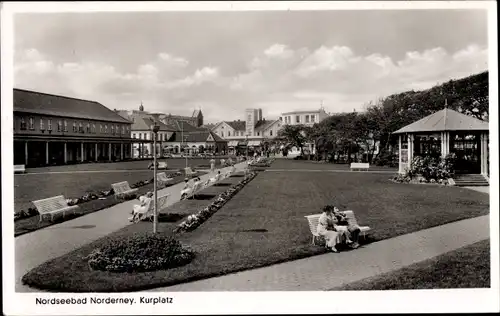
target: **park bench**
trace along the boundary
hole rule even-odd
[[[136,188],[132,189],[127,181],[125,181],[121,182],[112,184],[112,187],[114,191],[115,197],[116,198],[121,198],[130,195],[134,194],[134,193],[139,190]]]
[[[25,165],[14,165],[14,173],[23,173],[27,172],[25,170]]]
[[[192,167],[187,167],[183,170],[185,170],[185,173],[186,177],[192,177],[196,175],[196,171],[195,173],[191,168]]]
[[[368,170],[370,166],[369,167],[369,163],[351,163],[350,165],[350,169],[353,170],[357,169],[358,170]]]
[[[164,184],[168,183],[168,182],[173,180],[172,178],[168,178],[165,172],[160,172],[162,173],[157,173],[157,180],[158,184]]]
[[[64,216],[67,211],[74,211],[80,208],[76,205],[68,206],[67,202],[63,195],[59,195],[61,196],[57,196],[49,198],[33,201],[33,203],[37,209],[39,213],[40,223],[45,215],[50,215],[52,222],[54,214],[62,213],[64,218]]]
[[[309,227],[311,232],[313,236],[312,241],[313,246],[315,243],[316,238],[321,238],[323,237],[318,234],[317,229],[318,225],[321,214],[315,214],[311,215],[305,216],[308,221]],[[366,233],[372,229],[368,226],[359,226],[356,219],[353,210],[349,210],[344,212],[345,215],[347,220],[350,225],[358,225],[360,229],[362,237],[366,239]]]
[[[138,214],[140,215],[136,217],[134,221],[136,223],[148,218],[152,221],[154,217],[154,196],[149,203],[146,211]],[[169,194],[165,195],[157,198],[158,208],[157,206],[157,211],[159,211],[165,208]]]
[[[194,199],[197,192],[199,191],[202,184],[201,181],[200,181],[193,183],[193,186],[182,190],[181,193],[181,199],[184,195],[185,197],[185,199],[193,198]]]
[[[168,165],[167,162],[163,162],[163,161],[161,162],[157,162],[157,169],[164,169],[164,170],[168,169]],[[154,169],[154,163],[152,162],[148,165],[148,169]]]

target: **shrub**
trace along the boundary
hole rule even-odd
[[[383,166],[396,167],[398,164],[398,160],[396,155],[389,152],[387,152],[381,154],[375,158],[373,159],[372,163],[376,165],[377,166]]]
[[[428,182],[431,180],[437,181],[441,179],[445,180],[453,176],[454,170],[454,159],[455,159],[453,155],[449,155],[443,159],[432,157],[422,157],[416,156],[411,162],[410,166],[407,170],[407,175],[411,178],[418,176],[422,176],[425,181]]]
[[[126,239],[116,238],[100,248],[94,250],[86,259],[91,269],[115,272],[141,272],[172,268],[187,264],[194,258],[194,252],[186,248],[183,248],[180,242],[171,237],[167,237],[157,234],[148,233],[146,234],[135,234]]]

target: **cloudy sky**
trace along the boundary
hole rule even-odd
[[[244,108],[262,108],[266,118],[276,118],[284,111],[320,108],[321,101],[328,112],[360,110],[371,100],[410,89],[424,89],[441,82],[487,70],[487,11],[473,10],[424,10],[372,11],[235,12],[47,13],[16,14],[14,21],[15,61],[14,87],[99,101],[111,109],[137,109],[142,100],[146,110],[186,115],[196,108],[202,108],[207,122],[243,118]]]

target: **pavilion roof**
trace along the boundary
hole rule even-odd
[[[454,110],[445,108],[404,127],[392,133],[392,134],[426,132],[449,131],[454,131],[473,130],[480,131],[489,130],[489,123],[467,115],[458,112]]]

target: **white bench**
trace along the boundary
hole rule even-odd
[[[181,191],[181,199],[184,195],[185,197],[185,199],[193,198],[194,199],[197,192],[200,191],[200,190],[202,186],[202,182],[200,181],[196,182],[195,182],[192,187],[189,187]]]
[[[124,197],[128,195],[130,195],[134,193],[139,190],[136,188],[132,189],[127,181],[125,181],[121,182],[112,184],[112,189],[113,187],[115,197],[118,198]]]
[[[351,163],[350,165],[350,169],[353,170],[357,169],[360,170],[365,169],[363,170],[368,170],[370,166],[369,167],[369,163]]]
[[[157,173],[157,182],[160,184],[164,184],[168,183],[168,182],[173,180],[172,178],[168,178],[165,172],[160,172],[162,173]]]
[[[63,195],[59,195],[61,196],[57,196],[49,198],[33,201],[33,203],[39,212],[40,222],[42,221],[44,215],[51,215],[51,222],[54,214],[62,213],[64,218],[66,211],[74,211],[80,208],[76,205],[70,206],[69,207]]]
[[[195,173],[191,168],[192,167],[186,167],[185,169],[184,167],[186,177],[192,177],[196,175],[196,171]]]
[[[321,215],[322,214],[315,214],[311,215],[305,216],[308,221],[309,227],[311,232],[313,236],[312,240],[312,244],[315,244],[315,239],[320,237],[320,236],[317,232],[317,228],[319,223],[319,219]],[[344,212],[344,213],[349,224],[351,225],[355,225],[359,226],[360,229],[361,235],[362,233],[363,238],[366,238],[366,233],[372,229],[368,226],[360,226],[358,224],[353,211],[352,210],[348,210]]]
[[[14,173],[25,173],[25,165],[14,165]]]
[[[154,197],[153,195],[146,211],[138,214],[134,221],[136,223],[148,218],[152,221],[154,218],[154,205],[155,205],[154,201]],[[166,194],[166,195],[159,197],[157,197],[157,201],[158,205],[157,210],[158,212],[164,208],[166,207],[167,200],[170,194]]]

